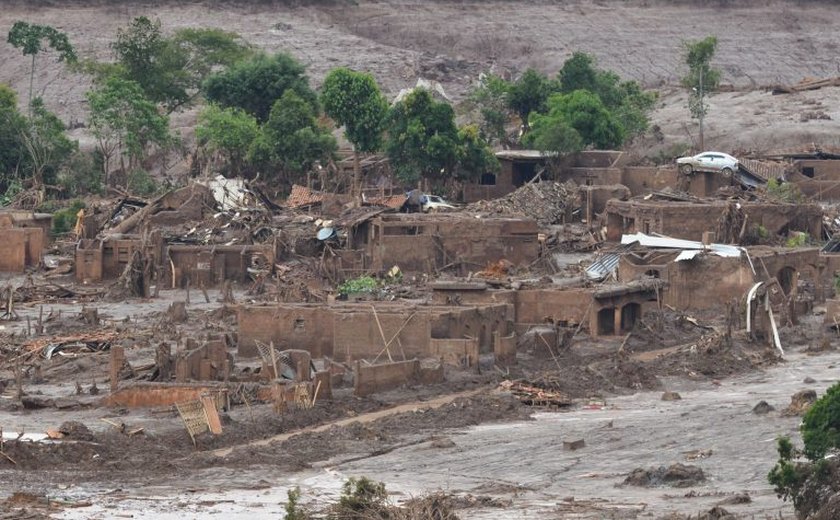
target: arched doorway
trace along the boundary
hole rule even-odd
[[[615,308],[610,307],[601,309],[598,312],[598,335],[615,335]]]
[[[636,323],[641,316],[641,305],[638,303],[629,303],[622,307],[621,314],[621,332],[623,333],[631,331],[635,327]]]
[[[790,295],[793,290],[796,286],[797,280],[797,272],[793,267],[785,266],[777,274],[777,279],[785,295]]]

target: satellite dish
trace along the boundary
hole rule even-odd
[[[324,241],[334,236],[335,232],[334,228],[326,227],[319,230],[317,234],[317,240]]]

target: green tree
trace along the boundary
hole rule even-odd
[[[552,92],[557,91],[557,85],[544,75],[533,69],[528,69],[519,79],[511,84],[508,90],[507,100],[509,108],[519,116],[526,130],[529,128],[529,120],[531,112],[539,112],[544,110],[545,104]]]
[[[688,73],[682,80],[682,85],[689,89],[689,108],[692,118],[699,119],[699,145],[701,149],[705,149],[704,138],[704,119],[709,108],[705,102],[705,96],[717,88],[720,81],[720,71],[710,65],[717,47],[717,38],[711,35],[702,40],[684,42],[684,60],[688,67]]]
[[[310,88],[304,67],[288,54],[279,53],[269,57],[264,54],[259,54],[250,59],[239,62],[226,70],[211,75],[203,82],[203,91],[207,99],[224,107],[237,107],[256,117],[260,123],[266,122],[275,103],[288,90],[292,90],[301,98],[317,110],[318,105],[316,93]]]
[[[600,149],[610,149],[620,146],[623,142],[625,134],[623,127],[595,94],[585,90],[580,90],[567,94],[555,94],[550,97],[547,104],[549,109],[547,115],[535,114],[532,123],[532,132],[538,133],[529,142],[546,144],[553,143],[557,146],[569,147],[566,151],[574,151],[578,144],[583,147],[590,146]],[[573,129],[580,137],[579,144],[568,130]],[[549,150],[564,153],[562,149]]]
[[[14,184],[18,183],[24,171],[28,170],[30,163],[22,137],[26,127],[26,118],[18,111],[17,96],[14,90],[7,85],[0,83],[0,194],[5,193]]]
[[[135,82],[118,77],[111,77],[96,89],[88,92],[87,97],[90,108],[90,128],[97,141],[97,147],[102,156],[104,181],[107,187],[113,157],[117,156],[120,160],[121,169],[126,172],[125,157],[129,160],[128,169],[135,169],[145,156],[148,146],[155,145],[163,147],[170,145],[173,139],[169,132],[167,116],[159,114],[155,104],[144,96],[143,88]]]
[[[230,174],[239,175],[243,170],[248,151],[261,130],[255,118],[251,115],[238,108],[222,108],[211,103],[200,113],[196,130],[196,136],[200,145],[204,146],[209,151],[221,154],[230,166]]]
[[[326,77],[322,86],[321,101],[325,113],[339,125],[343,125],[346,138],[353,145],[354,157],[354,191],[360,190],[360,153],[370,153],[379,150],[382,145],[383,121],[388,109],[388,104],[372,75],[343,68],[332,69]]]
[[[452,174],[459,158],[459,138],[453,109],[448,103],[435,101],[428,90],[419,88],[414,90],[392,107],[386,119],[387,139],[385,148],[396,175],[404,183],[413,184],[422,178],[446,182]]]
[[[654,92],[645,92],[636,81],[623,81],[614,72],[597,69],[594,58],[586,53],[576,52],[564,64],[558,74],[558,81],[560,85],[560,92],[568,94],[578,90],[585,90],[597,95],[606,108],[612,113],[624,129],[627,139],[647,131],[649,123],[648,114],[657,100]]]
[[[311,170],[315,162],[326,162],[332,158],[337,148],[336,141],[328,130],[319,126],[316,118],[317,113],[314,107],[292,89],[285,92],[281,98],[274,103],[267,122],[262,126],[260,134],[254,141],[249,152],[248,160],[287,185],[299,179],[301,175]]]
[[[834,459],[825,457],[831,453],[836,453],[840,448],[840,383],[835,383],[806,412],[800,425],[804,446],[803,450],[796,449],[788,437],[779,438],[777,448],[779,459],[768,475],[768,480],[773,485],[778,496],[783,499],[792,501],[799,517],[806,518],[816,511],[825,501],[826,496],[840,491],[840,464]]]
[[[500,165],[488,142],[483,138],[478,125],[465,125],[458,129],[459,147],[460,147],[458,165],[455,171],[457,180],[468,181],[475,180],[485,173],[494,173],[499,170]]]
[[[829,451],[840,449],[840,383],[836,383],[827,390],[826,394],[816,401],[804,415],[800,428],[803,438],[805,455],[812,460],[822,459]]]
[[[531,120],[532,130],[523,137],[523,143],[531,148],[545,152],[553,157],[559,157],[582,150],[584,146],[583,140],[579,133],[569,125],[563,114],[555,112],[550,114],[534,114]]]
[[[78,148],[78,143],[67,138],[65,134],[65,126],[57,116],[46,109],[41,98],[34,98],[32,102],[31,110],[32,114],[22,132],[22,140],[28,154],[34,188],[39,191],[42,203],[44,195],[43,190],[45,184],[54,185],[56,181],[58,173]]]
[[[48,26],[27,23],[22,21],[16,21],[8,34],[8,43],[21,50],[25,56],[31,56],[28,102],[31,115],[31,107],[33,95],[35,68],[37,55],[50,49],[58,53],[58,61],[72,63],[77,61],[76,53],[66,34]]]
[[[483,136],[491,143],[495,141],[503,142],[507,139],[505,126],[510,118],[510,110],[508,106],[508,96],[511,86],[509,82],[494,74],[489,74],[482,77],[479,83],[469,94],[469,101],[479,110],[481,121],[479,128]]]
[[[560,91],[564,93],[569,93],[579,90],[587,90],[593,92],[599,91],[598,71],[595,66],[595,60],[591,55],[581,52],[574,52],[572,56],[566,60],[558,73],[558,79],[560,86]]]
[[[163,106],[170,112],[190,105],[198,94],[202,81],[211,74],[216,67],[228,66],[253,54],[253,50],[235,33],[209,28],[190,28],[180,29],[171,37],[163,35],[160,20],[153,21],[146,17],[139,17],[132,20],[127,27],[118,30],[116,41],[111,45],[117,60],[116,66],[98,65],[89,68],[102,77],[118,74],[139,84],[148,99]]]

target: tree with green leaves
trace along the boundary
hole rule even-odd
[[[360,153],[370,153],[379,150],[382,144],[383,121],[388,109],[388,104],[371,74],[354,71],[346,68],[337,68],[329,72],[322,85],[321,102],[325,113],[339,125],[344,126],[344,135],[353,146],[354,158],[354,192],[358,193],[360,186]]]
[[[43,202],[45,185],[54,185],[59,172],[78,148],[78,143],[67,138],[65,134],[65,126],[57,116],[46,109],[40,97],[32,99],[31,115],[21,134],[23,143],[27,151],[31,167],[32,183],[41,198],[39,202]]]
[[[486,173],[495,173],[500,169],[500,165],[488,142],[483,138],[478,125],[464,125],[458,129],[459,147],[459,154],[457,167],[455,171],[455,178],[461,181],[474,181]]]
[[[459,140],[454,111],[448,103],[436,101],[428,90],[421,88],[416,88],[391,108],[386,119],[387,139],[385,148],[392,167],[398,179],[407,184],[415,184],[422,178],[445,183],[450,179],[457,164],[459,156]]]
[[[316,108],[290,88],[273,105],[268,118],[252,145],[248,155],[248,160],[263,172],[288,186],[297,181],[318,162],[326,162],[332,159],[337,149],[337,144],[329,130],[318,125]]]
[[[89,64],[88,69],[96,73],[102,79],[115,74],[138,83],[149,100],[161,105],[170,112],[190,106],[199,92],[202,81],[219,67],[226,67],[253,55],[254,50],[235,33],[212,28],[186,28],[178,30],[171,36],[164,36],[160,21],[141,16],[132,20],[127,27],[118,30],[116,41],[111,45],[117,60],[115,64]]]
[[[773,484],[778,497],[784,500],[791,500],[799,518],[810,518],[826,503],[831,495],[840,493],[840,463],[835,456],[840,450],[840,383],[834,383],[804,414],[800,427],[804,448],[798,450],[787,436],[778,439],[777,448],[779,459],[768,475],[769,482]]]
[[[511,86],[509,82],[494,74],[483,75],[478,84],[469,94],[469,102],[479,110],[481,121],[479,128],[481,133],[487,141],[491,143],[495,141],[506,143],[506,125],[510,118],[510,110],[508,104],[508,96]]]
[[[542,112],[545,108],[545,104],[551,94],[557,90],[557,84],[534,69],[528,69],[521,77],[510,85],[507,95],[508,106],[519,116],[526,132],[529,128],[529,119],[532,112]]]
[[[225,159],[230,168],[229,174],[240,176],[243,172],[248,151],[261,130],[255,118],[251,115],[238,108],[222,108],[211,103],[200,113],[197,126],[195,131],[199,144],[209,151],[221,154]]]
[[[699,146],[701,150],[705,149],[704,136],[704,119],[709,108],[705,102],[706,95],[718,87],[720,80],[720,71],[712,67],[711,63],[717,48],[717,37],[709,36],[702,40],[684,42],[684,60],[688,67],[688,73],[682,80],[682,85],[689,89],[689,108],[692,118],[699,119]]]
[[[0,84],[0,194],[5,194],[13,186],[20,186],[20,180],[25,171],[29,170],[30,162],[22,137],[27,125],[26,118],[19,112],[16,92],[8,85]]]
[[[318,105],[317,95],[311,88],[303,66],[288,54],[280,53],[271,56],[259,54],[247,60],[241,61],[223,71],[210,75],[203,83],[203,91],[206,99],[223,107],[237,107],[254,116],[261,123],[267,121],[276,101],[282,97],[287,90],[291,90],[317,111]]]
[[[594,58],[588,54],[576,51],[564,64],[558,74],[560,93],[569,94],[578,90],[585,90],[597,95],[603,104],[615,117],[624,129],[626,139],[646,132],[649,124],[648,114],[656,101],[656,93],[644,91],[636,81],[622,81],[615,72],[598,69]]]
[[[112,162],[115,156],[119,158],[121,169],[127,171],[124,158],[129,160],[128,169],[135,169],[145,157],[148,147],[154,145],[165,147],[171,144],[172,140],[168,125],[168,117],[159,113],[155,104],[145,97],[142,87],[135,82],[115,76],[109,78],[97,88],[87,93],[87,97],[90,108],[90,128],[97,141],[97,147],[103,158],[103,170],[105,185],[107,186]]]
[[[33,96],[35,68],[37,55],[50,49],[56,52],[59,62],[73,63],[78,60],[74,49],[65,33],[61,32],[50,26],[31,24],[21,21],[16,21],[8,34],[8,43],[21,50],[25,56],[31,56],[28,102],[31,115],[31,107]]]
[[[548,110],[547,114],[534,114],[531,121],[532,125],[531,135],[526,141],[546,151],[562,154],[572,152],[588,146],[600,149],[611,149],[619,146],[624,142],[625,132],[620,123],[604,105],[598,96],[587,90],[578,90],[568,94],[556,94],[551,96],[547,102]]]

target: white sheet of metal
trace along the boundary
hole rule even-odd
[[[698,250],[707,250],[711,253],[724,257],[741,257],[741,249],[735,246],[722,244],[710,244],[708,247],[701,242],[667,237],[656,237],[647,235],[643,233],[622,235],[621,243],[626,244],[637,242],[642,246],[667,249]]]

